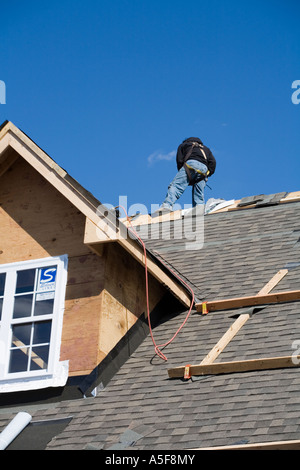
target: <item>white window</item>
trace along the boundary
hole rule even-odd
[[[67,265],[68,257],[64,256],[4,265],[0,265],[0,392],[17,391],[54,386],[64,385],[67,379],[68,363],[59,361],[61,337],[67,275]]]

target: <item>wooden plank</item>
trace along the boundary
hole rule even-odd
[[[258,292],[257,296],[267,294],[277,285],[288,272],[288,269],[281,269],[283,270],[279,270],[267,284]]]
[[[228,344],[242,327],[247,321],[250,317],[250,314],[241,314],[236,320],[230,327],[218,342],[212,349],[204,359],[202,360],[201,365],[209,364],[213,363],[216,358],[218,357]]]
[[[288,291],[277,293],[273,293],[262,295],[234,298],[207,302],[207,308],[209,312],[212,312],[220,310],[236,309],[237,308],[255,306],[264,304],[268,304],[288,302],[296,301],[300,300],[300,289],[295,291]],[[202,303],[196,303],[196,310],[201,313],[202,310]]]
[[[221,353],[242,327],[247,321],[250,317],[250,314],[241,314],[237,319],[230,327],[224,335],[203,360],[200,365],[209,364],[213,362]],[[266,294],[270,292],[280,281],[288,272],[287,268],[278,271],[266,285],[260,290],[256,296]]]
[[[97,239],[97,244],[99,244],[99,242],[111,242],[111,239],[105,233],[103,230],[98,230],[98,229],[97,225],[88,218],[86,218],[85,227],[84,240],[84,244],[89,245],[93,245],[91,244],[95,243],[95,239]]]
[[[190,365],[190,375],[200,376],[205,375],[213,375],[244,372],[262,370],[266,370],[287,368],[300,367],[300,363],[296,364],[298,356],[286,356],[282,357],[278,357],[264,358],[248,360],[228,362],[215,363],[204,365]],[[168,372],[169,378],[180,378],[184,376],[185,365],[180,367],[169,369]]]
[[[151,217],[151,216],[152,215],[148,214],[141,215],[135,218],[129,223],[126,217],[121,219],[120,220],[128,227],[133,226],[137,226],[161,223],[164,222],[178,220],[182,218],[182,210],[178,210],[176,211],[172,211],[155,217]]]
[[[250,314],[241,314],[237,319],[230,327],[224,335],[203,360],[200,365],[209,364],[213,362],[221,353],[242,327],[247,321],[250,317]],[[256,296],[266,294],[270,292],[280,281],[289,271],[286,269],[282,269],[277,272],[272,278],[259,292]]]
[[[146,224],[152,223],[152,219],[150,214],[141,214],[129,222],[126,217],[124,217],[121,219],[120,219],[122,223],[128,227],[133,226],[138,226]]]
[[[300,450],[300,440],[291,440],[287,441],[275,441],[259,443],[242,444],[223,446],[207,447],[191,449],[189,450]]]
[[[293,201],[300,200],[300,191],[295,191],[290,193],[284,198],[280,200],[280,203],[288,202]]]

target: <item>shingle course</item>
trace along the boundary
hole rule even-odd
[[[33,414],[37,418],[73,415],[73,419],[63,432],[49,443],[48,449],[83,449],[88,445],[107,448],[118,443],[121,435],[129,428],[144,435],[132,449],[179,449],[233,444],[237,442],[266,442],[300,438],[300,369],[288,369],[241,373],[216,376],[194,377],[188,381],[168,379],[167,369],[189,363],[200,363],[233,322],[236,311],[222,311],[202,316],[194,312],[179,335],[164,351],[168,358],[167,364],[155,356],[150,336],[144,341],[106,387],[97,397],[61,403],[52,408],[39,410]],[[209,215],[205,217],[205,242],[202,250],[184,250],[183,240],[149,240],[148,247],[158,252],[162,258],[190,281],[199,299],[210,300],[256,294],[274,275],[288,263],[300,261],[299,225],[300,202]],[[296,350],[292,348],[293,341],[300,341],[300,303],[294,302],[278,305],[271,305],[253,315],[215,361],[221,361],[290,355]],[[163,343],[171,338],[187,314],[185,310],[154,328],[156,343]],[[290,270],[276,287],[277,292],[299,288],[300,267]],[[0,414],[0,430],[5,426],[13,411],[9,410],[7,414]]]

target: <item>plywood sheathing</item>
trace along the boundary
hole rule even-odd
[[[106,245],[106,250],[101,245],[96,255],[84,242],[86,217],[24,160],[20,157],[1,178],[0,193],[0,264],[4,264],[67,254],[69,258],[68,274],[60,360],[69,360],[70,375],[82,375],[90,373],[128,330],[142,313],[146,311],[144,268],[130,254],[117,244]],[[158,302],[165,290],[150,275],[150,302],[152,307]]]

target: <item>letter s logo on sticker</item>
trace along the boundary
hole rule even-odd
[[[43,269],[42,268],[41,273],[40,284],[49,283],[55,282],[56,274],[56,268],[50,268],[48,269]]]
[[[39,284],[38,288],[38,292],[42,292],[51,291],[55,290],[56,279],[57,271],[57,267],[53,267],[49,268],[42,268],[40,271]]]

